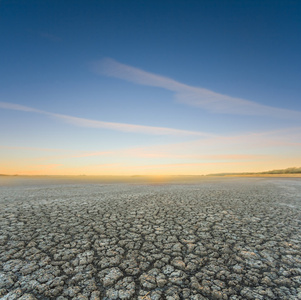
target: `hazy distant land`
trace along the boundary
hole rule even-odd
[[[207,177],[217,176],[217,177],[221,176],[225,177],[230,176],[230,177],[237,176],[243,177],[247,176],[256,177],[301,177],[301,167],[292,167],[290,168],[273,170],[261,172],[252,172],[230,173],[216,173],[204,175],[135,175],[131,176],[107,175],[20,175],[16,174],[12,175],[4,174],[0,174],[0,176],[11,177],[30,177],[40,179],[44,178],[47,179],[51,178],[55,179],[70,180],[70,179],[75,180],[85,181],[86,180],[90,181],[111,182],[136,182],[140,183],[147,182],[155,183],[166,182],[176,182],[180,183],[191,182],[198,182],[199,180],[203,180]]]
[[[233,173],[222,173],[210,174],[206,176],[218,176],[237,175],[259,175],[257,176],[266,175],[297,175],[301,176],[301,167],[291,167],[293,168],[289,168],[283,169],[273,170],[261,172],[251,172]]]

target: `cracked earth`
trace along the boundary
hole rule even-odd
[[[193,300],[216,299],[226,300],[249,299],[301,299],[301,181],[297,179],[250,179],[232,179],[206,180],[197,184],[142,185],[82,183],[0,186],[0,297],[7,300],[22,299],[74,299],[81,300],[113,299],[166,300],[189,299]]]

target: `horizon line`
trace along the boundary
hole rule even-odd
[[[266,171],[254,172],[247,172],[249,171],[241,172],[223,172],[219,173],[201,174],[191,175],[193,174],[137,174],[127,175],[113,174],[109,175],[101,174],[93,174],[95,175],[83,174],[72,175],[66,174],[62,175],[56,174],[52,175],[42,174],[34,174],[36,175],[28,174],[0,174],[0,176],[6,177],[102,177],[104,178],[109,177],[113,178],[114,177],[124,178],[159,177],[195,177],[218,176],[225,176],[238,175],[242,176],[247,175],[299,175],[301,176],[301,167],[290,167],[282,169],[275,169]],[[298,172],[289,172],[296,170]]]

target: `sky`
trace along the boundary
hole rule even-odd
[[[67,1],[0,0],[0,174],[39,175],[199,175],[230,172],[255,172],[301,166],[301,2],[290,0],[161,0]]]

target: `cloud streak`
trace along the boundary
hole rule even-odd
[[[107,129],[124,132],[130,132],[147,134],[154,135],[174,135],[207,136],[210,134],[194,131],[190,131],[178,129],[159,127],[148,126],[132,124],[123,123],[107,122],[87,119],[81,118],[65,115],[55,114],[51,115],[62,120],[67,123],[82,127],[99,128]]]
[[[21,105],[4,102],[0,102],[0,108],[5,109],[36,113],[46,115],[60,120],[66,123],[81,127],[96,128],[113,130],[123,132],[127,132],[147,134],[154,135],[166,135],[189,136],[204,136],[202,137],[214,136],[207,133],[170,128],[149,126],[133,124],[111,122],[107,122],[103,121],[81,118],[68,115],[58,114],[45,111]]]
[[[29,151],[46,152],[70,152],[70,150],[57,149],[49,148],[44,148],[30,147],[14,146],[10,146],[0,145],[0,150],[15,150],[19,151],[20,150],[25,151]]]
[[[99,74],[124,80],[138,84],[163,88],[175,93],[175,97],[176,101],[192,106],[196,106],[214,113],[244,115],[263,116],[267,116],[279,118],[292,118],[301,119],[301,112],[280,108],[263,105],[255,102],[246,100],[241,98],[237,98],[222,94],[203,88],[195,87],[187,85],[166,77],[150,73],[140,69],[120,63],[109,58],[108,58],[92,63],[92,70]]]
[[[0,102],[0,108],[4,109],[13,110],[28,112],[32,112],[42,114],[48,114],[47,112],[33,108],[21,105],[5,102]]]
[[[301,144],[301,128],[288,128],[281,130],[271,131],[256,133],[246,133],[242,135],[228,136],[220,136],[210,137],[177,143],[128,148],[124,148],[111,150],[107,149],[98,151],[73,153],[69,155],[62,155],[40,158],[38,159],[47,160],[51,160],[92,158],[103,160],[110,159],[114,161],[120,159],[128,161],[147,161],[152,162],[163,161],[172,161],[201,163],[206,162],[233,162],[237,161],[244,162],[252,161],[257,162],[264,162],[268,159],[272,159],[276,160],[279,155],[288,155],[292,158],[295,155],[299,156]]]

